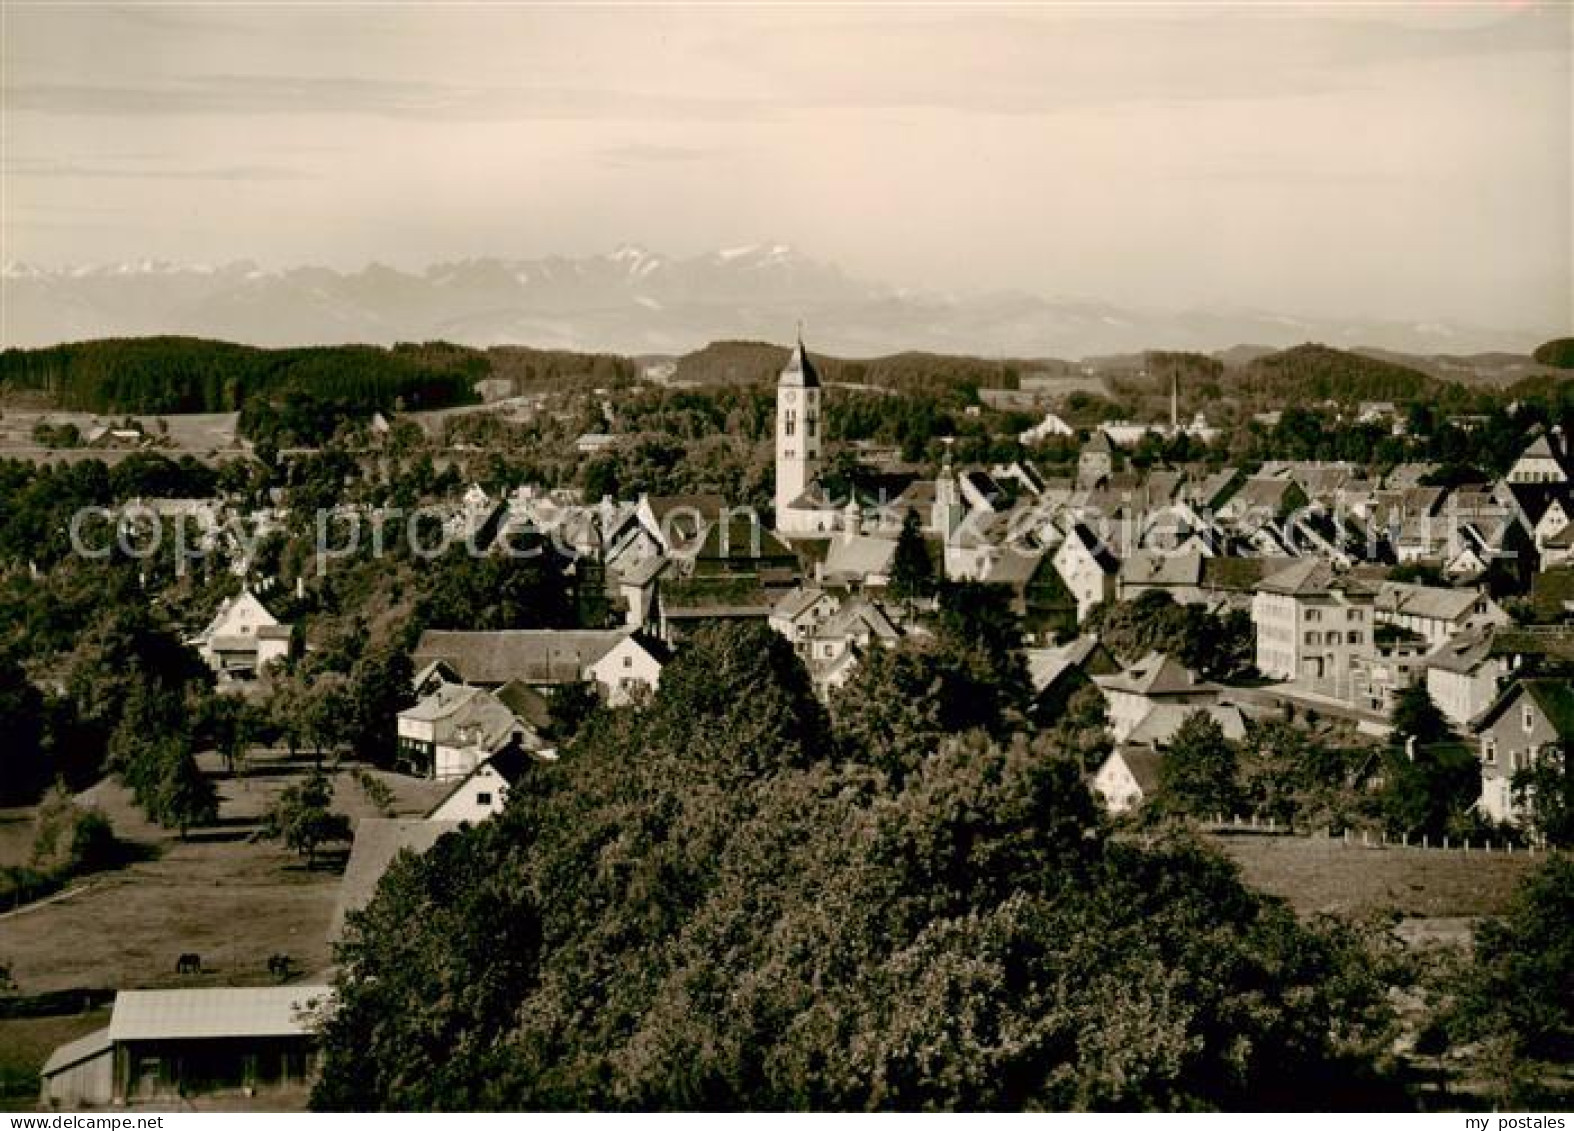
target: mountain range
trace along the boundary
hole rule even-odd
[[[578,258],[472,259],[407,271],[376,264],[351,272],[309,266],[267,271],[248,261],[209,267],[153,262],[56,269],[11,262],[0,268],[0,345],[37,346],[93,338],[180,334],[269,346],[443,340],[478,346],[508,344],[638,354],[676,354],[725,338],[785,341],[801,321],[814,347],[852,357],[908,350],[993,356],[1077,358],[1158,348],[1211,351],[1247,342],[1275,348],[1308,341],[1426,355],[1528,350],[1550,334],[1475,327],[1446,322],[1328,321],[1247,309],[1138,310],[1089,299],[1050,298],[1015,291],[965,295],[913,290],[865,281],[785,245],[760,244],[689,257],[669,257],[627,244],[608,254]]]

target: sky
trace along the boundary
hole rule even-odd
[[[597,254],[629,242],[678,256],[756,242],[781,242],[873,281],[957,293],[1016,290],[1165,309],[1256,308],[1313,316],[1459,320],[1499,327],[1574,325],[1574,11],[1566,2],[1265,4],[671,6],[467,3],[73,4],[0,1],[0,259],[54,266],[146,259],[358,268],[372,261],[410,268],[461,258]]]

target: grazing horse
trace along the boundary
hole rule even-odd
[[[268,958],[267,965],[270,976],[281,983],[289,980],[293,972],[293,960],[290,955],[282,953],[275,953]]]
[[[200,975],[202,967],[200,954],[187,952],[180,955],[177,962],[176,971],[178,975]]]

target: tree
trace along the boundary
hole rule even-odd
[[[1559,847],[1574,847],[1574,770],[1567,745],[1544,747],[1527,765],[1516,771],[1511,781],[1511,789],[1515,806],[1523,812],[1525,826],[1547,844]]]
[[[333,783],[320,769],[314,769],[304,780],[283,789],[264,819],[264,835],[271,839],[278,839],[290,850],[306,858],[308,869],[315,866],[317,852],[326,844],[350,841],[352,833],[349,817],[332,811]]]
[[[922,535],[921,525],[917,512],[910,510],[904,516],[893,557],[888,592],[892,597],[906,601],[931,596],[935,589],[934,567]]]
[[[371,650],[356,660],[350,672],[347,691],[348,709],[347,739],[358,757],[380,766],[389,766],[396,756],[397,714],[414,703],[413,668],[408,654],[396,647],[386,645]]]
[[[1184,665],[1210,679],[1235,679],[1251,674],[1255,656],[1255,634],[1249,615],[1240,609],[1216,615],[1200,605],[1177,603],[1168,592],[1151,588],[1131,600],[1097,606],[1087,625],[1116,656],[1129,663],[1155,650],[1176,656]]]
[[[601,708],[602,702],[593,681],[580,681],[562,685],[555,689],[550,700],[548,729],[550,738],[559,743],[567,742],[575,735],[595,711]]]
[[[305,689],[303,717],[304,734],[312,744],[316,762],[320,766],[324,752],[331,752],[351,735],[354,722],[350,685],[346,677],[337,673],[324,673],[311,682]]]
[[[219,806],[217,790],[210,778],[202,773],[189,749],[167,746],[161,756],[162,767],[155,794],[155,809],[159,822],[166,827],[175,827],[183,840],[191,827],[210,823],[217,818]]]
[[[57,785],[46,794],[35,817],[30,867],[46,876],[62,879],[107,866],[113,860],[116,844],[110,822],[99,811],[78,805],[67,790]]]
[[[1451,732],[1447,719],[1433,701],[1425,683],[1416,683],[1407,687],[1396,696],[1392,717],[1393,734],[1399,740],[1413,739],[1419,744],[1436,743],[1448,738]]]
[[[259,721],[250,703],[239,695],[213,694],[204,699],[200,722],[215,750],[223,760],[227,770],[232,776],[258,734]]]
[[[0,744],[0,804],[15,805],[31,802],[48,783],[51,775],[49,763],[42,746],[43,739],[44,697],[29,680],[20,665],[5,656],[0,656],[0,733],[6,737]]]
[[[1225,736],[1219,723],[1205,711],[1195,711],[1186,718],[1159,761],[1159,804],[1163,811],[1201,817],[1234,813],[1241,796],[1237,786],[1238,758],[1235,746]]]
[[[1390,833],[1397,835],[1441,837],[1446,834],[1453,822],[1465,813],[1480,795],[1480,766],[1470,749],[1456,743],[1448,743],[1388,749],[1384,756],[1383,787],[1378,799],[1380,810]]]
[[[1108,837],[1077,762],[1050,737],[945,735],[894,775],[870,763],[889,735],[936,727],[931,706],[873,727],[838,707],[831,734],[789,645],[764,629],[731,625],[704,631],[664,672],[659,690],[642,710],[597,712],[552,765],[519,781],[503,814],[395,863],[337,947],[336,1007],[321,1030],[325,1061],[312,1104],[329,1109],[622,1108],[899,1109],[1283,1107],[1351,1103],[1352,1062],[1383,1046],[1388,1009],[1372,953],[1350,932],[1299,922],[1287,906],[1249,891],[1221,855],[1169,838],[1151,847]],[[979,657],[937,644],[876,673],[883,687],[928,677],[964,685]]]
[[[1522,880],[1503,919],[1485,919],[1476,927],[1472,959],[1456,986],[1453,1006],[1445,1012],[1445,1024],[1457,1042],[1481,1042],[1491,1065],[1491,1078],[1499,1083],[1498,1102],[1509,1109],[1547,1107],[1555,1099],[1542,1084],[1574,1056],[1574,963],[1574,859],[1560,852]]]

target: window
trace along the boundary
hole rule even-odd
[[[1319,634],[1315,632],[1306,632],[1304,640],[1305,644],[1310,645],[1314,645],[1317,643]]]
[[[492,804],[492,793],[485,791],[481,791],[476,793],[476,803],[483,806]]]
[[[1495,765],[1497,760],[1497,753],[1495,740],[1488,738],[1483,741],[1482,756],[1484,763],[1488,765]]]
[[[1533,731],[1535,722],[1533,707],[1528,703],[1522,706],[1522,726],[1525,732],[1529,733]]]
[[[806,436],[813,437],[815,433],[817,418],[816,414],[811,411],[806,415]]]
[[[784,434],[790,437],[795,434],[796,426],[796,413],[790,410],[785,415],[784,430]]]
[[[623,667],[626,669],[630,669],[633,665],[631,656],[625,655],[623,658]]]
[[[1354,645],[1358,645],[1362,643],[1363,635],[1360,631],[1352,631],[1348,633],[1348,643]]]
[[[1305,612],[1305,619],[1309,622],[1315,622],[1320,621],[1321,615],[1321,611],[1317,609],[1307,609]]]
[[[1354,609],[1350,609],[1347,618],[1350,622],[1357,623],[1361,623],[1364,619],[1364,614],[1362,610]]]

